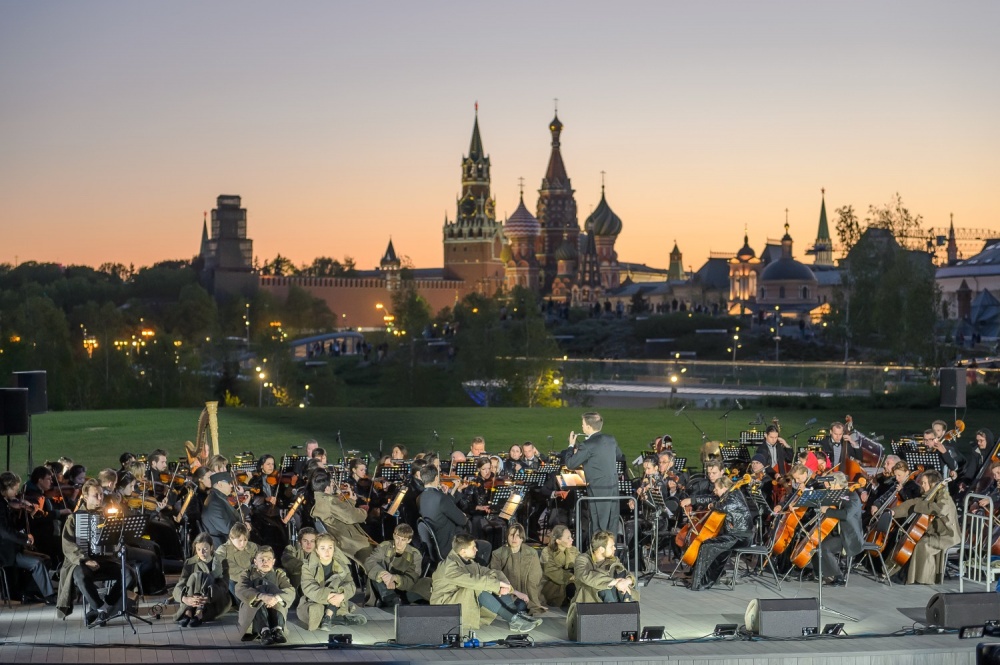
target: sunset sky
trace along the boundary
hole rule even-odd
[[[684,254],[685,267],[699,268],[710,251],[735,253],[746,225],[754,248],[782,234],[786,207],[799,258],[815,236],[823,186],[831,219],[836,207],[887,203],[896,191],[927,226],[955,226],[1000,230],[1000,2],[854,2],[540,2],[271,2],[3,2],[0,6],[0,263],[31,260],[97,265],[106,261],[143,265],[197,254],[203,214],[221,193],[242,195],[255,254],[263,261],[280,253],[301,264],[321,255],[354,258],[361,269],[375,266],[389,239],[420,268],[442,266],[441,224],[454,216],[462,156],[468,149],[476,100],[500,217],[513,212],[518,202],[518,177],[525,178],[525,201],[532,212],[550,151],[548,127],[558,97],[565,165],[576,191],[580,225],[600,199],[601,171],[606,172],[608,202],[624,222],[617,246],[620,260],[665,267],[675,238]]]

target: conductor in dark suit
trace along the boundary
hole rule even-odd
[[[583,438],[575,432],[569,434],[569,443],[573,450],[566,460],[566,466],[571,469],[582,467],[588,484],[588,497],[619,497],[617,460],[624,457],[615,438],[602,432],[603,422],[602,417],[596,412],[583,414],[581,427]],[[593,534],[599,531],[608,531],[617,536],[619,531],[618,524],[619,505],[610,501],[588,502],[590,518],[589,533]]]

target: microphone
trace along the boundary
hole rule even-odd
[[[439,439],[439,436],[437,431],[436,430],[432,430],[432,435],[436,441]]]
[[[289,448],[294,450],[297,449],[302,449],[306,447],[303,445],[291,445],[293,446],[289,446]]]
[[[675,416],[679,416],[685,409],[686,408],[686,404],[684,405],[674,413]]]
[[[743,410],[744,407],[741,404],[737,398],[735,401],[736,406],[741,410]]]
[[[805,423],[805,426],[809,426],[814,424],[817,422],[817,418],[813,418],[811,419]]]

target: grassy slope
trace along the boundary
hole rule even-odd
[[[319,408],[307,409],[220,409],[219,424],[221,451],[227,455],[247,450],[278,455],[314,436],[329,452],[332,460],[340,456],[335,437],[340,431],[345,448],[376,452],[382,439],[386,453],[395,442],[407,445],[412,453],[426,448],[448,453],[453,437],[455,447],[465,451],[473,435],[485,436],[490,452],[507,448],[511,443],[533,440],[542,450],[563,448],[569,430],[579,430],[581,409],[476,409],[472,408],[356,409]],[[182,453],[183,441],[194,438],[199,412],[195,410],[133,410],[48,413],[33,417],[35,464],[66,454],[93,469],[116,465],[121,451],[147,452],[162,446],[173,459]],[[616,436],[630,460],[657,436],[669,432],[679,453],[695,460],[701,435],[684,416],[675,417],[672,411],[660,409],[602,409],[607,431]],[[858,427],[866,433],[874,431],[889,439],[924,430],[935,417],[950,421],[952,414],[946,409],[858,411],[852,414]],[[801,430],[806,419],[817,417],[816,429],[843,418],[843,413],[828,411],[776,410],[763,413],[768,422],[777,415],[786,434]],[[720,410],[688,410],[684,411],[715,441],[725,438]],[[758,411],[750,409],[730,413],[729,436],[734,439]],[[26,437],[14,437],[11,467],[19,473],[26,469]],[[968,428],[961,445],[968,446],[976,427],[990,426],[988,414],[968,414],[966,421]],[[815,430],[811,429],[800,437],[800,444]],[[440,434],[436,443],[431,432]]]

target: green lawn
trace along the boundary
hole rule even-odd
[[[403,443],[413,452],[431,449],[447,454],[452,446],[465,451],[472,436],[483,435],[491,452],[506,449],[510,444],[531,440],[542,450],[564,448],[569,430],[579,430],[581,409],[408,408],[365,409],[317,408],[303,409],[219,409],[219,434],[222,454],[242,452],[281,454],[313,437],[329,450],[331,461],[341,456],[335,439],[339,430],[345,449],[378,452],[380,440],[386,453],[394,443]],[[172,460],[183,453],[184,440],[194,440],[199,410],[157,410],[54,412],[33,417],[35,463],[67,455],[93,469],[116,465],[121,451],[148,452],[158,447],[166,449]],[[630,460],[658,436],[669,432],[679,453],[695,460],[701,435],[684,415],[690,416],[714,440],[725,439],[721,411],[688,408],[680,418],[665,409],[602,409],[606,431],[616,436]],[[951,422],[952,414],[948,409],[925,410],[872,410],[851,413],[858,428],[866,434],[873,431],[889,440],[924,430],[937,417]],[[775,416],[780,419],[783,433],[788,435],[803,428],[805,420],[816,416],[818,423],[799,438],[800,444],[815,430],[843,417],[843,412],[787,410],[764,411],[767,424]],[[759,410],[752,407],[729,414],[729,436],[734,439]],[[975,429],[984,426],[998,430],[987,414],[967,415],[967,430],[961,445],[969,446]],[[26,468],[26,437],[12,438],[12,468],[21,474]]]

